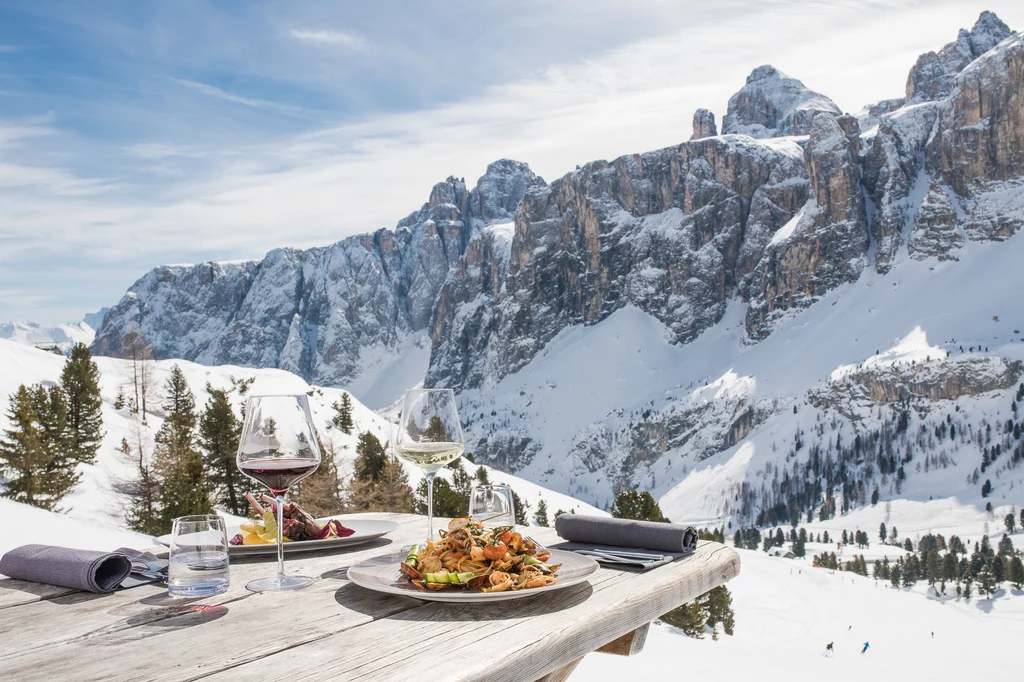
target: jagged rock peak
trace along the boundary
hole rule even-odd
[[[836,115],[842,113],[837,105],[826,96],[809,89],[800,81],[787,75],[771,65],[763,65],[754,69],[747,78],[745,86],[730,98],[727,113],[723,119],[723,134],[744,134],[757,138],[766,138],[808,134],[815,113],[823,111]]]
[[[545,181],[534,173],[526,163],[507,159],[501,159],[489,164],[484,175],[479,178],[476,188],[470,194],[469,212],[472,217],[486,222],[504,219],[510,219],[528,189],[534,186],[545,186]]]
[[[983,11],[970,31],[961,29],[956,40],[947,44],[937,52],[929,52],[921,55],[909,73],[906,88],[906,97],[909,102],[933,101],[946,97],[951,91],[952,81],[955,76],[974,60],[1014,33],[1009,27],[991,11]]]
[[[695,112],[693,118],[693,131],[690,139],[693,140],[717,136],[718,133],[714,114],[709,109],[699,108]]]

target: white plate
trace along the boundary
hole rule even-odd
[[[562,563],[557,572],[558,582],[552,585],[534,589],[488,593],[467,589],[452,589],[433,591],[419,589],[403,578],[399,564],[407,557],[406,553],[385,555],[364,561],[349,568],[346,575],[350,581],[364,588],[380,592],[431,601],[464,603],[469,602],[488,602],[508,600],[532,596],[582,583],[598,570],[599,564],[589,557],[565,551],[551,550],[550,564]]]
[[[331,537],[322,539],[288,542],[284,543],[284,553],[294,553],[326,550],[363,544],[387,534],[397,529],[400,525],[392,521],[368,519],[353,519],[342,516],[320,518],[316,521],[322,525],[331,518],[338,519],[346,527],[356,532],[348,537]],[[242,556],[266,554],[277,554],[277,543],[262,545],[230,545],[229,554],[233,556]],[[240,526],[231,526],[226,529],[229,540],[241,531]],[[158,536],[157,542],[170,547],[171,535]]]

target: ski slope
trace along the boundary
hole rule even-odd
[[[811,568],[809,562],[769,557],[763,552],[741,550],[742,573],[727,585],[732,593],[736,623],[734,636],[720,635],[718,641],[692,639],[667,625],[652,625],[643,652],[631,658],[591,653],[569,678],[574,682],[620,682],[624,680],[688,679],[705,681],[758,680],[786,682],[817,679],[841,682],[900,679],[908,675],[921,680],[990,680],[1000,682],[1020,679],[1019,644],[1024,634],[1024,599],[1001,590],[993,600],[941,601],[926,596],[921,589],[893,588],[886,583],[848,573]],[[834,642],[835,653],[830,657],[823,656],[826,643]],[[867,652],[860,654],[865,640],[871,644]]]

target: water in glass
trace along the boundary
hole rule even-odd
[[[229,566],[228,543],[224,521],[218,515],[196,515],[176,518],[173,523],[168,573],[168,592],[173,597],[200,597],[218,594],[227,590],[229,585]]]

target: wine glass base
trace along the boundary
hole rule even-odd
[[[268,592],[289,591],[307,588],[314,583],[314,578],[303,576],[275,576],[268,578],[253,580],[246,584],[246,589],[253,592]]]

